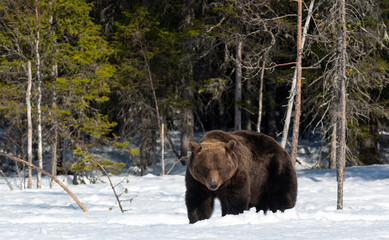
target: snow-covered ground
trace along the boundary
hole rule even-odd
[[[21,190],[10,191],[4,179],[0,177],[0,239],[134,239],[282,239],[389,239],[389,165],[377,165],[366,167],[354,167],[346,169],[346,177],[344,199],[344,210],[336,210],[336,185],[335,170],[298,170],[299,181],[297,206],[282,213],[256,213],[254,209],[239,215],[229,215],[221,218],[220,204],[216,204],[216,208],[211,219],[198,222],[192,225],[188,223],[184,198],[185,189],[183,172],[169,176],[158,176],[150,174],[143,177],[127,176],[113,177],[113,181],[117,183],[123,180],[123,188],[128,188],[128,194],[121,195],[121,199],[134,199],[123,203],[123,208],[129,210],[122,214],[115,202],[114,196],[106,178],[102,178],[105,183],[72,186],[69,178],[61,176],[57,177],[65,183],[86,207],[87,212],[83,212],[73,200],[57,184],[50,190],[48,178],[44,178],[43,189]],[[15,188],[20,183],[18,178],[9,178]]]

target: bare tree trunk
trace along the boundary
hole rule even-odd
[[[164,139],[164,130],[165,126],[163,122],[161,125],[161,133],[160,131],[161,135],[160,137],[161,139],[161,157],[162,171],[161,175],[165,175],[165,169],[164,152],[165,152],[164,149],[165,144]]]
[[[296,89],[297,71],[297,67],[294,72],[294,75],[290,92],[287,111],[285,119],[284,127],[282,136],[281,145],[284,149],[286,147],[286,143],[287,141],[291,117],[293,106],[294,97],[296,92],[295,87]],[[311,18],[314,4],[314,0],[312,0],[309,7],[308,11],[308,15],[304,26],[302,40],[302,49],[304,48],[307,32],[309,28]]]
[[[236,45],[236,52],[235,73],[235,114],[234,129],[237,130],[241,130],[241,110],[240,103],[241,105],[242,85],[242,40],[238,37]]]
[[[291,158],[294,165],[296,164],[297,154],[297,150],[299,134],[299,130],[301,110],[301,86],[302,68],[301,63],[302,65],[302,0],[298,0],[298,10],[297,33],[297,59],[296,68],[297,72],[296,79],[297,79],[296,86],[295,110],[295,114],[293,128],[292,143]]]
[[[334,108],[331,118],[331,134],[330,151],[330,155],[329,168],[331,169],[335,169],[336,167],[336,159],[337,153],[336,155],[337,147],[337,117],[335,109]]]
[[[57,109],[57,95],[55,87],[53,87],[52,92],[52,108],[54,113],[51,113],[52,123],[53,132],[53,136],[51,144],[51,159],[50,164],[51,174],[55,176],[57,173],[58,157],[57,159],[58,153],[57,154],[58,144],[58,124],[57,117],[55,113]],[[56,44],[54,36],[55,35],[54,30],[54,16],[52,13],[49,18],[50,28],[49,27],[50,34],[53,38],[53,43],[51,43],[55,46]],[[53,84],[55,82],[58,76],[58,65],[55,61],[53,67],[52,65],[52,70],[51,75]],[[50,1],[49,3],[50,9],[52,6],[54,1]],[[50,188],[52,188],[52,183],[53,181],[51,179],[50,184]]]
[[[27,137],[27,155],[28,161],[31,165],[33,156],[32,151],[32,140],[33,130],[32,126],[31,105],[31,96],[32,80],[32,76],[31,61],[28,61],[28,85],[26,95],[27,115],[28,132]],[[27,188],[32,188],[32,168],[28,166],[28,181]]]
[[[58,131],[56,127],[54,127],[53,139],[51,151],[51,173],[52,175],[56,175],[57,173],[57,161],[58,163],[57,157],[57,153],[58,135]],[[52,187],[51,184],[50,182],[50,187]]]
[[[58,142],[58,123],[55,114],[52,115],[53,123],[53,137],[51,145],[51,160],[50,162],[51,174],[55,176],[57,173],[57,165],[58,161],[57,157],[58,155],[57,151],[58,147],[57,148]],[[57,102],[56,91],[57,90],[53,89],[52,104],[52,106],[54,110],[55,111],[57,107]],[[56,63],[53,67],[53,71],[52,73],[54,82],[58,74],[58,66]],[[50,181],[50,189],[52,186],[52,181]]]
[[[40,39],[40,26],[39,17],[38,4],[38,0],[35,0],[35,14],[37,29],[35,46],[36,62],[37,71],[38,89],[38,96],[37,109],[38,119],[37,123],[38,141],[38,167],[42,169],[43,169],[42,144],[42,129],[41,108],[41,101],[42,97],[41,84],[42,84],[41,77],[41,70],[40,55],[39,51]],[[40,189],[41,187],[41,179],[42,173],[38,171],[37,178],[37,188]]]
[[[338,19],[338,25],[337,48],[337,65],[336,67],[338,88],[337,91],[337,103],[338,107],[337,122],[338,147],[337,154],[337,178],[338,186],[337,209],[343,209],[343,183],[345,179],[345,169],[346,147],[346,48],[347,44],[346,39],[346,13],[345,0],[337,0],[339,14]]]
[[[259,97],[258,103],[259,101],[258,113],[257,128],[257,132],[261,132],[260,128],[261,126],[262,117],[263,107],[263,93],[264,79],[264,75],[266,63],[266,60],[264,56],[261,72],[260,79]]]

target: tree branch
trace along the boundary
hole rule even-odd
[[[0,168],[0,172],[3,177],[7,183],[7,184],[11,191],[13,190],[13,188],[10,182],[7,180],[6,176],[2,170]]]
[[[169,174],[174,167],[177,163],[182,161],[183,160],[187,158],[187,156],[184,156],[182,157],[175,161],[175,162],[166,174],[166,175],[170,175]]]
[[[51,174],[44,170],[34,165],[29,163],[24,160],[13,156],[2,152],[0,152],[0,155],[10,158],[14,160],[22,163],[28,166],[33,168],[38,171],[44,174],[49,177],[54,181],[60,185],[73,199],[84,212],[88,211],[86,209],[73,193],[60,181]]]
[[[119,207],[122,213],[124,212],[124,211],[121,205],[121,201],[120,201],[119,197],[116,192],[115,187],[112,182],[107,171],[105,169],[98,161],[93,160],[93,162],[95,162],[102,170],[106,175],[109,181],[111,187],[113,191],[114,195],[117,200]]]

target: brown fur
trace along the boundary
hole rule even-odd
[[[209,218],[212,216],[215,197],[221,201],[222,215],[231,214],[238,214],[255,206],[257,211],[263,210],[265,212],[269,210],[274,211],[283,210],[294,207],[297,194],[297,179],[295,170],[288,154],[275,140],[266,135],[250,131],[238,131],[229,133],[218,130],[207,132],[199,144],[191,143],[190,146],[192,153],[190,157],[186,173],[186,202],[190,223]]]

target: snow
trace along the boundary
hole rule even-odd
[[[61,187],[55,184],[51,190],[49,186],[49,179],[43,178],[43,189],[16,190],[10,191],[4,179],[0,177],[0,239],[148,239],[319,239],[389,239],[389,165],[376,165],[367,167],[354,167],[346,169],[346,177],[343,210],[336,210],[336,176],[334,170],[298,170],[298,198],[296,207],[281,213],[257,213],[252,209],[239,215],[229,215],[221,217],[220,203],[216,203],[213,218],[192,224],[188,224],[184,197],[185,193],[184,174],[161,176],[149,174],[143,177],[131,176],[112,176],[114,183],[124,182],[116,190],[120,192],[127,188],[129,193],[122,195],[121,199],[133,199],[122,203],[126,213],[120,212],[111,189],[106,178],[102,177],[104,183],[83,185],[72,185],[69,177],[58,176],[87,208],[85,214]],[[19,178],[9,178],[14,187],[18,186]]]

